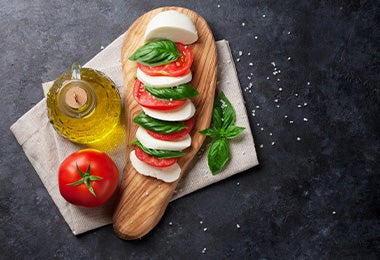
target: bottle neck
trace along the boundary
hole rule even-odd
[[[63,83],[62,87],[61,87],[57,96],[57,101],[59,109],[65,114],[70,117],[77,118],[82,118],[87,116],[91,114],[94,110],[96,106],[96,97],[94,88],[88,83],[86,81],[74,79],[75,80],[69,80]]]

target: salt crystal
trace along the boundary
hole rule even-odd
[[[285,115],[284,118],[287,118],[289,116]]]
[[[207,231],[207,227],[206,226],[203,230],[205,233]]]
[[[237,58],[236,61],[239,62],[240,60],[240,58]]]
[[[332,214],[335,215],[336,213],[336,211],[333,211]]]
[[[276,103],[280,100],[277,99],[275,99],[274,102]]]
[[[100,48],[102,50],[105,48],[102,44]]]
[[[302,104],[305,106],[309,105],[305,102],[305,103]]]
[[[270,132],[269,135],[272,136],[273,134],[274,133]]]
[[[258,39],[258,36],[254,36],[255,39]]]
[[[253,63],[251,62],[250,61],[249,66],[253,66]]]
[[[269,77],[265,78],[268,80],[271,78]]]
[[[260,144],[260,148],[263,148],[263,144]]]
[[[286,58],[290,61],[291,59],[291,57]]]
[[[307,82],[307,84],[309,87],[311,83],[309,82]]]
[[[260,130],[263,131],[264,129],[262,126]]]
[[[240,25],[245,26],[245,23],[244,22]]]
[[[297,137],[297,141],[300,141],[302,139],[299,137]]]
[[[271,144],[272,146],[276,144],[275,143],[273,140]]]
[[[217,7],[220,8],[221,6],[222,5],[218,4]]]
[[[292,34],[290,33],[292,32],[288,31],[288,35]]]
[[[299,105],[296,107],[300,108],[303,106]]]
[[[281,87],[277,90],[282,91],[283,89]]]
[[[297,98],[299,94],[297,93],[294,94]]]
[[[271,62],[271,63],[275,68],[275,65],[276,67],[275,62]]]
[[[259,109],[261,107],[257,105],[256,108]]]
[[[277,104],[276,107],[279,108],[281,106]]]
[[[307,118],[303,118],[303,121],[307,122],[309,120]]]
[[[260,123],[257,123],[257,126],[260,126]]]
[[[200,222],[201,226],[203,223],[202,219]]]
[[[240,225],[238,224],[236,224],[236,226],[239,230],[240,229]]]
[[[241,51],[239,51],[238,54],[240,56],[242,56],[243,52]]]
[[[280,78],[277,78],[278,83],[280,80]]]
[[[207,253],[206,252],[206,248],[203,248],[202,253],[203,254]]]
[[[292,124],[295,122],[292,120],[290,120],[289,123]]]
[[[173,223],[171,222],[169,222],[170,227]]]
[[[249,51],[247,55],[250,56],[251,54]]]
[[[241,185],[239,184],[241,183],[237,182],[237,186]]]

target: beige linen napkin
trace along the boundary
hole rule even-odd
[[[57,180],[57,171],[61,161],[73,152],[86,147],[70,142],[58,135],[51,126],[47,117],[45,97],[11,126],[11,130],[27,156],[57,207],[72,231],[75,235],[112,223],[112,215],[113,201],[108,202],[105,206],[93,209],[77,207],[66,202],[60,195]],[[230,142],[230,146],[232,158],[227,167],[217,175],[213,176],[208,169],[207,160],[207,141],[196,156],[184,177],[180,182],[174,195],[173,200],[177,199],[185,195],[211,184],[248,169],[258,164],[254,143],[235,67],[227,41],[222,40],[217,42],[218,56],[218,90],[224,92],[234,106],[237,117],[237,125],[247,128],[238,138]],[[100,70],[110,77],[118,87],[121,95],[123,94],[123,79],[120,60],[120,54],[123,35],[122,35],[83,66]],[[102,147],[118,166],[121,175],[125,164],[126,143],[125,139],[121,137],[119,146]],[[44,93],[48,90],[52,82],[43,84]]]

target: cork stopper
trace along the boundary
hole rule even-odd
[[[68,88],[65,95],[65,102],[68,106],[72,108],[77,109],[81,107],[86,104],[87,100],[87,95],[86,91],[82,88],[78,86],[73,86],[69,88]]]

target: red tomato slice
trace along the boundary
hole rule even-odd
[[[137,146],[135,148],[135,153],[137,158],[142,161],[152,166],[162,168],[168,167],[176,163],[177,162],[177,158],[159,158],[149,155],[142,150],[142,149]]]
[[[183,122],[186,126],[186,128],[181,130],[177,132],[165,134],[148,130],[147,129],[148,134],[157,139],[161,140],[170,141],[174,141],[180,139],[190,132],[192,129],[194,125],[194,117],[191,118]]]
[[[176,43],[179,52],[180,52],[181,56],[174,61],[170,63],[164,65],[156,66],[148,66],[138,63],[138,67],[146,74],[153,76],[170,76],[175,77],[182,76],[188,73],[192,64],[193,60],[193,55],[190,47],[181,43]]]
[[[133,95],[135,99],[141,106],[157,110],[169,110],[178,108],[185,104],[186,100],[174,100],[170,101],[166,100],[158,99],[153,96],[148,92],[147,92],[143,86],[142,82],[138,80],[136,80],[134,84],[133,93]]]

